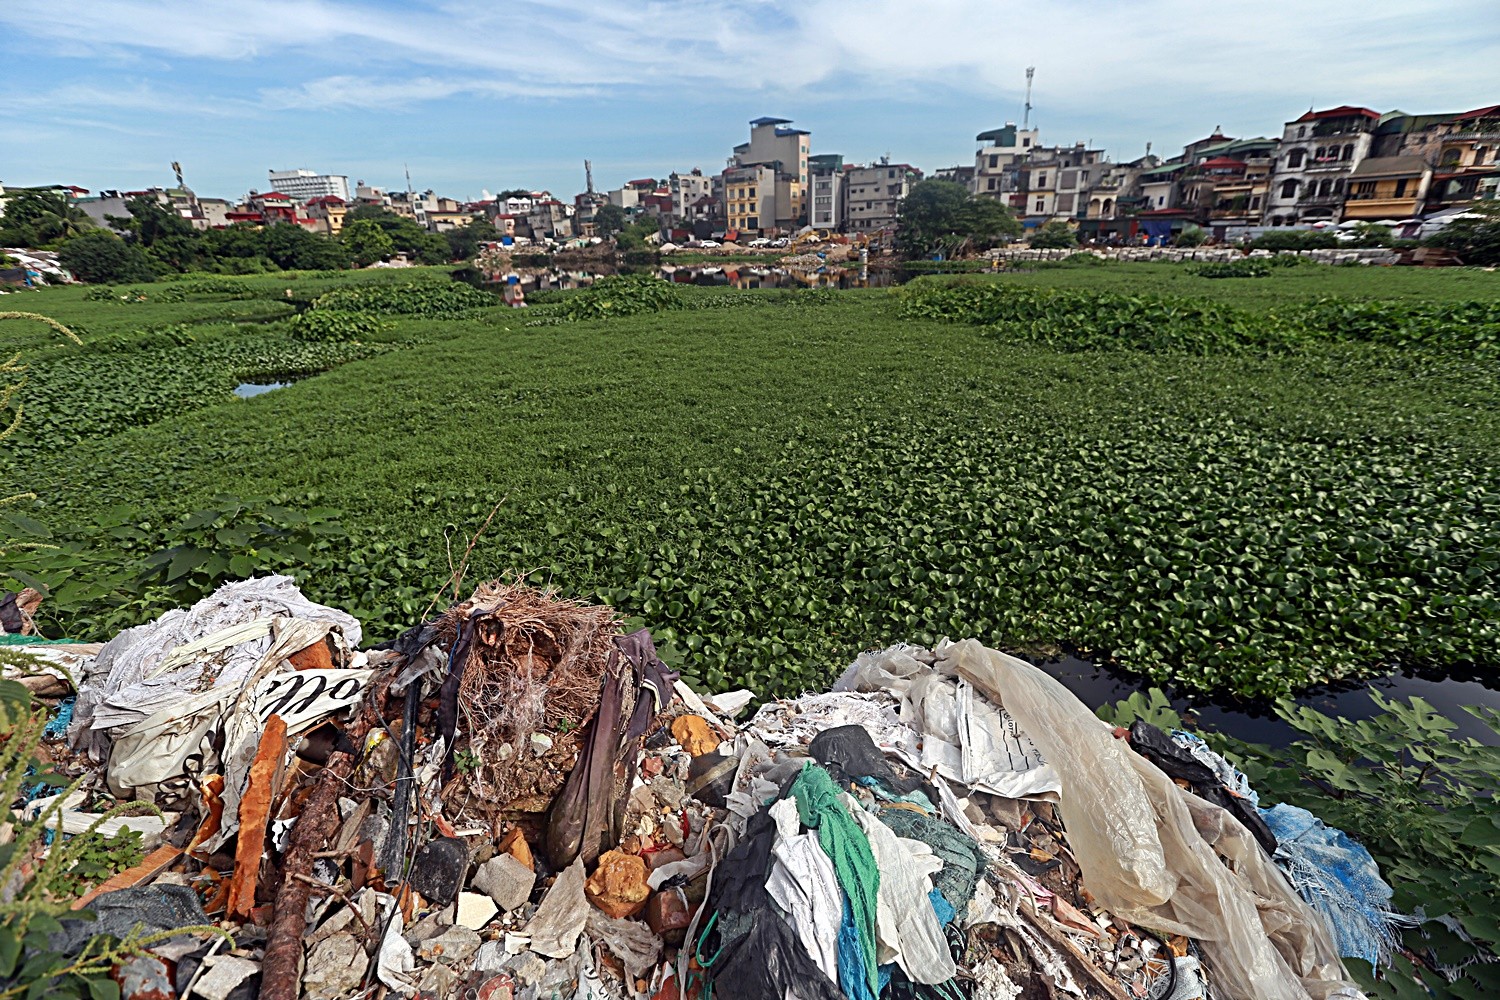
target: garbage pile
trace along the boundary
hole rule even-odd
[[[475,997],[484,1000],[1011,1000],[1027,998],[1354,1000],[1340,954],[1379,957],[1390,944],[1389,891],[1369,864],[1357,893],[1334,899],[1342,864],[1359,869],[1358,846],[1325,838],[1301,849],[1277,843],[1302,817],[1263,819],[1242,776],[1190,734],[1112,730],[1042,670],[970,640],[863,653],[827,692],[750,707],[752,692],[696,693],[662,662],[646,629],[626,633],[619,615],[518,584],[492,584],[394,639],[364,649],[358,621],[307,600],[285,576],[230,583],[206,599],[85,653],[67,735],[75,767],[92,775],[80,802],[141,800],[162,814],[121,819],[145,837],[146,860],[80,899],[99,913],[97,924],[64,923],[71,935],[218,924],[231,940],[187,932],[160,942],[117,972],[124,996],[238,998]],[[64,832],[86,829],[92,818],[69,807]]]

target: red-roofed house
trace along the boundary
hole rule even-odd
[[[331,236],[337,236],[341,232],[348,209],[348,205],[342,198],[332,195],[313,197],[304,205],[307,216],[318,224],[320,231]]]

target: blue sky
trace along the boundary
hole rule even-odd
[[[1310,105],[1355,104],[1427,114],[1500,103],[1500,18],[1493,0],[908,0],[637,0],[610,4],[593,0],[89,0],[70,6],[0,3],[0,184],[72,183],[97,190],[169,183],[171,160],[182,161],[190,185],[203,194],[233,198],[266,185],[266,170],[305,167],[399,188],[408,164],[416,187],[465,198],[509,187],[547,188],[566,197],[583,188],[582,159],[591,158],[599,187],[696,166],[714,172],[760,114],[789,118],[812,131],[813,150],[869,161],[883,154],[928,169],[972,160],[974,134],[1020,116],[1025,66],[1036,65],[1035,120],[1046,143],[1092,140],[1120,159],[1173,150],[1219,126],[1233,136],[1273,135]]]

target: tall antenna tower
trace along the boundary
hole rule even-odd
[[[1035,67],[1034,66],[1026,68],[1026,91],[1023,120],[1023,130],[1029,127],[1029,118],[1032,108],[1031,98],[1033,79]]]
[[[412,205],[414,197],[413,188],[408,164],[404,164],[408,198],[408,206]]]
[[[593,195],[595,192],[592,176],[591,160],[585,159],[584,163],[586,174],[586,190],[589,195]]]

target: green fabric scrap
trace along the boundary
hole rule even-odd
[[[858,936],[871,995],[878,995],[879,990],[876,951],[876,916],[880,874],[866,835],[839,800],[840,790],[824,769],[809,762],[788,789],[796,800],[800,819],[804,827],[817,830],[820,846],[833,863],[837,880],[848,899]]]

